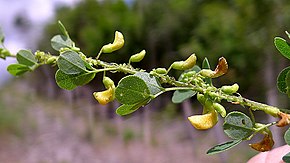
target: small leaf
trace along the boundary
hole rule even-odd
[[[36,60],[34,55],[33,55],[31,51],[25,50],[20,50],[17,54],[16,58],[19,63],[27,66],[31,66],[30,67],[35,65],[36,63],[37,65],[37,60]]]
[[[121,105],[118,109],[117,107],[116,113],[121,116],[124,116],[130,114],[134,112],[147,103],[150,99],[147,99],[142,102],[130,105],[122,104],[124,105]]]
[[[58,20],[59,29],[61,30],[62,34],[68,38],[70,38],[68,33],[65,27],[60,20],[59,22]]]
[[[286,163],[290,163],[290,152],[288,153],[287,154],[283,156],[282,160]]]
[[[202,68],[205,69],[210,69],[210,64],[207,58],[205,58],[202,63]],[[212,82],[211,78],[206,78],[204,79],[206,83],[212,85]]]
[[[5,39],[4,34],[1,28],[0,29],[0,44],[3,44]]]
[[[57,64],[60,70],[66,74],[77,74],[86,72],[86,67],[84,62],[81,58],[77,52],[73,51],[66,51],[62,53],[61,54],[57,60]]]
[[[224,131],[230,138],[235,139],[244,139],[251,135],[253,131],[253,123],[249,117],[243,113],[235,111],[230,113],[226,116],[223,126]]]
[[[95,73],[89,72],[87,72],[79,74],[66,74],[60,70],[58,70],[55,75],[56,82],[59,87],[63,89],[69,90],[73,90],[74,89],[78,86],[80,86],[84,85],[88,83],[95,77]]]
[[[236,140],[234,140],[220,144],[213,147],[207,151],[207,154],[210,155],[215,154],[226,151],[227,150],[237,145],[243,141],[240,139]]]
[[[284,139],[287,144],[290,145],[290,128],[287,128],[289,129],[285,132]]]
[[[285,57],[289,59],[290,59],[290,46],[288,42],[287,44],[287,41],[282,38],[278,37],[275,37],[274,42],[275,45],[279,52]]]
[[[162,91],[163,88],[162,87],[160,83],[159,79],[158,79],[152,75],[148,74],[150,73],[144,72],[139,72],[134,75],[137,76],[141,78],[145,82],[149,89],[151,94],[154,95]]]
[[[23,74],[28,71],[32,71],[31,70],[27,65],[19,64],[11,64],[7,67],[7,71],[11,74],[15,76],[18,76]]]
[[[277,79],[277,86],[278,90],[282,93],[287,93],[287,89],[286,78],[289,71],[290,73],[290,66],[288,67],[287,67],[280,72]]]
[[[286,76],[285,83],[286,81],[287,91],[286,92],[289,98],[290,98],[290,72],[289,70]]]
[[[58,51],[62,48],[72,48],[73,46],[73,42],[69,37],[62,35],[58,35],[54,36],[51,40],[51,45],[53,48],[54,49]]]
[[[173,94],[172,98],[172,102],[175,103],[180,103],[189,98],[193,97],[197,92],[190,90],[176,90]]]
[[[137,103],[138,103],[147,99],[150,98],[150,91],[147,85],[143,79],[134,75],[130,75],[121,79],[119,82],[115,92],[116,94],[116,98],[120,103],[130,105]]]

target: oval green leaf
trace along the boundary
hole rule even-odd
[[[287,128],[289,129],[285,132],[284,137],[285,142],[289,145],[290,145],[290,128]]]
[[[173,94],[172,99],[171,99],[173,103],[180,103],[189,98],[193,97],[197,92],[190,90],[176,90]]]
[[[290,152],[288,153],[282,157],[282,160],[286,163],[290,163]]]
[[[57,64],[60,70],[66,74],[77,74],[86,72],[86,67],[84,62],[81,58],[77,52],[73,51],[66,51],[62,53],[61,53],[57,61]]]
[[[159,78],[158,80],[155,76],[148,74],[150,73],[144,72],[139,72],[134,75],[137,76],[141,78],[146,84],[149,89],[149,90],[152,95],[154,95],[162,91],[163,88],[162,87],[160,83]]]
[[[19,64],[11,64],[7,67],[7,71],[11,74],[15,76],[18,76],[23,74],[28,71],[32,71],[31,70],[27,65]]]
[[[235,139],[244,139],[250,136],[253,132],[253,123],[249,117],[243,113],[235,111],[230,113],[226,116],[223,126],[224,131],[230,138]]]
[[[216,154],[222,152],[223,152],[237,145],[243,141],[239,139],[238,140],[234,140],[220,144],[213,147],[207,151],[207,154],[210,155]]]
[[[290,46],[288,42],[282,38],[278,37],[277,36],[274,40],[274,43],[279,52],[285,57],[289,59],[290,59]]]
[[[287,93],[287,82],[286,78],[288,73],[290,70],[290,66],[288,67],[287,67],[280,72],[277,79],[277,86],[278,90],[282,93]]]
[[[73,42],[69,37],[62,35],[58,35],[54,36],[51,40],[51,44],[52,48],[58,51],[62,48],[72,48],[73,46]]]
[[[127,104],[121,105],[118,109],[117,107],[116,113],[121,116],[124,116],[130,114],[134,112],[147,103],[150,99],[147,99],[143,101],[142,102],[130,105],[125,105]]]
[[[21,64],[28,66],[30,66],[30,67],[35,65],[36,63],[37,65],[37,60],[36,60],[34,55],[33,55],[31,51],[27,50],[21,50],[17,53],[16,57],[17,61]]]
[[[121,79],[118,84],[115,91],[116,98],[120,103],[130,105],[138,103],[150,98],[150,91],[147,85],[143,79],[134,75],[130,75]]]
[[[78,86],[81,86],[86,84],[90,82],[95,77],[95,73],[90,72],[86,72],[81,74],[74,74],[72,75],[66,74],[60,70],[58,70],[55,75],[56,82],[59,87],[63,89],[69,90],[73,90],[74,89]]]

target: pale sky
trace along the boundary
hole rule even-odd
[[[55,8],[60,5],[64,5],[74,7],[72,6],[81,0],[0,0],[0,26],[5,36],[5,45],[11,52],[15,53],[22,49],[34,49],[34,46],[37,41],[37,39],[41,33],[44,26],[47,22],[53,20],[54,12]],[[0,86],[7,82],[9,78],[12,78],[13,76],[9,74],[6,70],[7,65],[16,61],[13,59],[8,59],[4,61],[0,58]],[[15,27],[15,17],[20,17],[24,18],[28,23],[27,29],[25,30]]]

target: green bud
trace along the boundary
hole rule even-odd
[[[55,57],[57,56],[51,56],[51,57],[47,59],[46,64],[54,64],[55,63],[57,58]]]
[[[226,93],[227,94],[232,94],[237,92],[239,88],[239,85],[235,83],[236,84],[234,84],[231,86],[222,86],[221,88],[222,92]]]
[[[217,103],[213,103],[213,108],[223,117],[227,116],[226,115],[226,110],[221,104]]]
[[[203,94],[198,93],[197,96],[197,100],[203,105],[205,105],[206,98],[205,97]]]
[[[212,78],[214,75],[215,73],[216,72],[209,69],[203,69],[199,72],[202,76]]]
[[[144,57],[146,53],[145,49],[144,51],[143,49],[142,51],[138,53],[131,56],[129,60],[129,62],[140,62]]]
[[[103,83],[106,89],[112,88],[116,88],[115,87],[114,81],[110,79],[110,78],[105,76],[103,79]]]
[[[195,54],[192,54],[191,56],[184,61],[177,61],[173,63],[172,63],[171,67],[174,69],[179,70],[186,70],[192,68],[196,63],[197,58],[196,58]]]
[[[124,43],[124,38],[122,33],[117,31],[115,33],[115,37],[113,43],[109,43],[109,44],[103,46],[102,48],[102,52],[105,53],[110,53],[114,51],[118,50],[123,47]]]
[[[155,72],[161,74],[166,74],[167,72],[168,71],[164,68],[159,68],[155,69]]]

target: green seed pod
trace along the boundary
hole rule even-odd
[[[215,71],[213,71],[209,69],[203,69],[199,72],[202,76],[211,78],[215,75]]]
[[[166,74],[167,72],[168,71],[164,68],[158,68],[154,70],[156,71],[155,72],[159,74]]]
[[[191,56],[184,61],[177,61],[173,63],[172,63],[171,67],[174,69],[179,70],[186,70],[192,68],[196,63],[197,58],[196,58],[195,54],[192,54]]]
[[[239,85],[235,83],[236,84],[234,84],[231,86],[222,86],[221,88],[222,92],[226,93],[227,94],[232,94],[237,92],[239,88]]]
[[[204,95],[199,93],[197,95],[197,100],[203,105],[205,105],[206,99]]]
[[[129,60],[129,62],[140,62],[144,57],[146,53],[145,49],[144,51],[143,49],[142,51],[138,53],[131,56]]]
[[[47,59],[46,64],[54,64],[56,61],[56,56],[51,56],[51,57]]]
[[[106,77],[103,77],[103,83],[106,89],[112,88],[115,89],[115,85],[113,80],[112,80],[108,77],[104,76]]]
[[[102,48],[102,52],[105,53],[110,53],[114,51],[118,50],[123,47],[124,43],[124,38],[122,33],[117,31],[115,33],[115,37],[113,43],[109,43],[109,44],[103,46]]]
[[[226,115],[226,110],[221,104],[217,103],[213,103],[213,108],[223,117],[227,116]]]

